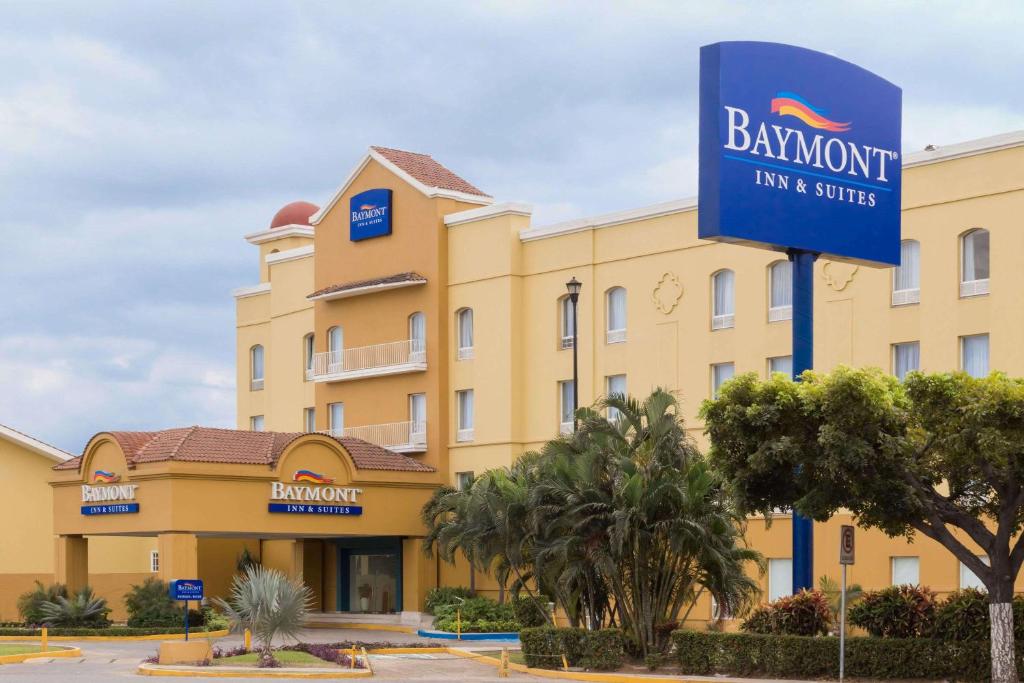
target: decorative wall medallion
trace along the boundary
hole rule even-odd
[[[823,267],[823,274],[828,286],[835,291],[843,291],[853,280],[859,269],[858,265],[841,262],[826,261]]]
[[[683,288],[676,275],[670,272],[665,272],[652,292],[652,300],[658,310],[664,314],[668,315],[674,310],[683,293]]]

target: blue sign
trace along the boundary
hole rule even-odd
[[[197,579],[179,580],[170,581],[169,594],[171,599],[181,601],[194,601],[202,600],[204,596],[204,586],[202,580]]]
[[[698,237],[778,249],[797,249],[869,264],[899,264],[901,181],[901,88],[861,68],[826,54],[787,45],[757,42],[724,42],[701,47]]]
[[[100,515],[117,514],[138,513],[140,508],[139,503],[111,503],[113,504],[91,505],[85,505],[81,506],[81,515]]]
[[[311,504],[289,503],[268,503],[268,512],[273,513],[284,513],[314,515],[361,515],[363,510],[362,506],[349,505],[333,505]]]
[[[374,189],[365,191],[354,196],[350,200],[350,241],[357,241],[391,234],[392,193],[391,189]]]

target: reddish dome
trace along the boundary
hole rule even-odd
[[[281,208],[274,216],[270,225],[270,229],[273,229],[288,225],[294,225],[310,226],[309,218],[320,209],[315,205],[305,201],[296,201],[288,204]]]

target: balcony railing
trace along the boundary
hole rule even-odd
[[[920,302],[920,289],[918,288],[911,289],[893,290],[892,295],[892,305],[897,306],[913,304],[916,304]]]
[[[609,344],[622,343],[626,341],[627,335],[626,329],[606,330],[606,343]]]
[[[787,321],[792,319],[792,305],[784,305],[782,306],[770,307],[768,313],[768,318],[769,322]]]
[[[252,378],[250,382],[250,387],[251,391],[260,391],[264,389],[264,380],[261,376],[260,378]]]
[[[344,381],[369,377],[425,371],[426,367],[425,341],[413,339],[326,352],[316,353],[313,360],[312,379],[318,382]]]
[[[457,356],[458,360],[469,360],[474,358],[474,346],[469,346],[467,347],[459,347]]]
[[[352,427],[331,431],[332,435],[360,439],[399,453],[416,453],[426,451],[426,421],[408,421]]]
[[[960,282],[960,297],[969,297],[989,294],[989,278],[981,279],[967,281]]]
[[[734,328],[734,314],[712,315],[712,330]]]

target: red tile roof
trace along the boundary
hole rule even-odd
[[[307,298],[313,298],[329,294],[358,289],[375,287],[383,285],[392,285],[402,283],[427,283],[427,278],[414,272],[406,272],[383,277],[337,284],[326,287],[307,295]]]
[[[370,148],[423,184],[432,187],[486,197],[490,196],[436,161],[429,155],[377,146]]]
[[[122,449],[129,464],[166,461],[275,465],[286,447],[306,433],[258,432],[193,426],[153,432],[109,432]],[[341,444],[349,454],[358,469],[391,471],[434,472],[434,469],[409,457],[359,439],[344,437],[340,438],[328,436]],[[81,455],[54,466],[54,470],[77,470],[82,460]]]

